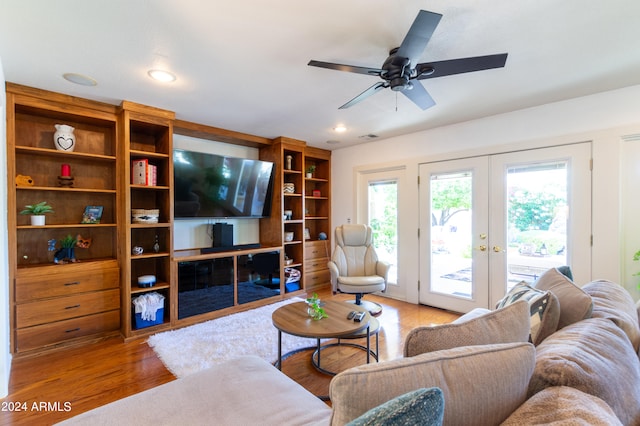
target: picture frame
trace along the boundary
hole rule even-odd
[[[304,238],[305,240],[309,240],[311,239],[310,234],[310,230],[309,228],[305,228],[304,231]]]
[[[82,218],[81,223],[86,224],[99,224],[103,213],[103,206],[95,206],[89,205],[91,206],[86,206]]]

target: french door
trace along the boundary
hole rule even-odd
[[[577,144],[494,155],[420,164],[420,303],[465,313],[476,307],[491,308],[512,286],[521,281],[532,282],[549,267],[570,265],[576,282],[587,282],[590,278],[591,210],[590,143]]]

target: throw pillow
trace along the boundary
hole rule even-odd
[[[447,350],[427,353],[408,358],[399,358],[383,362],[361,365],[341,372],[331,380],[329,392],[333,410],[331,425],[343,425],[392,398],[420,388],[438,387],[442,390],[445,402],[444,411],[444,424],[466,425],[499,425],[526,400],[528,386],[535,363],[535,349],[531,343],[516,343],[460,347]]]
[[[383,425],[387,426],[418,425],[431,426],[442,425],[444,410],[444,399],[442,391],[438,388],[424,388],[404,394],[384,403],[381,405],[370,410],[361,416],[348,423],[347,426],[372,426]]]
[[[577,286],[564,274],[557,268],[551,268],[540,276],[533,286],[540,290],[547,291],[551,291],[558,299],[560,307],[560,315],[557,328],[559,329],[576,322],[591,317],[593,306],[592,297],[582,289]]]
[[[626,425],[640,425],[640,385],[640,364],[637,356],[625,333],[610,320],[602,318],[591,318],[570,325],[556,332],[536,348],[536,358],[535,369],[530,381],[528,395],[530,397],[544,389],[556,386],[568,386],[598,397],[608,404],[622,423]]]
[[[480,309],[471,311],[449,324],[416,327],[410,331],[405,339],[404,348],[404,356],[409,357],[424,353],[464,346],[519,342],[524,342],[528,341],[530,331],[529,320],[529,308],[526,302],[522,301],[495,311],[491,311]]]
[[[623,426],[613,411],[604,401],[595,396],[587,394],[575,388],[564,386],[552,386],[534,395],[515,411],[501,426],[519,426],[527,424],[533,425],[554,424],[567,424],[597,426]]]
[[[597,280],[584,285],[583,290],[589,294],[593,301],[593,308],[592,317],[597,318],[605,318],[612,321],[627,334],[635,350],[640,352],[640,331],[637,308],[634,305],[633,299],[627,290],[619,284],[605,280]]]
[[[524,300],[528,302],[530,310],[530,341],[536,346],[551,334],[557,330],[560,312],[559,303],[554,294],[549,291],[542,291],[529,286],[525,281],[517,284],[498,302],[497,307],[499,309],[514,303],[520,300]]]

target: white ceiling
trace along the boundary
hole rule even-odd
[[[0,0],[0,56],[7,81],[116,104],[124,99],[174,111],[179,119],[270,138],[282,135],[307,141],[311,145],[333,149],[364,142],[362,135],[375,134],[380,139],[589,94],[640,84],[640,2],[636,0],[562,0],[464,0],[456,1],[324,0],[312,2],[297,0],[173,0]],[[421,81],[437,104],[423,112],[405,97],[387,89],[344,111],[337,108],[379,80],[373,77],[306,66],[309,59],[380,68],[390,49],[398,46],[421,8],[444,15],[419,62],[424,62],[508,52],[509,56],[504,68]],[[146,76],[150,68],[164,68],[178,75],[177,82],[157,84]],[[99,84],[93,87],[78,86],[61,78],[67,71],[93,77]],[[349,129],[338,135],[332,129],[342,123]]]

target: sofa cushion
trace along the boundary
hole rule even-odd
[[[437,426],[442,425],[444,409],[444,400],[442,392],[439,388],[423,388],[404,394],[386,402],[381,405],[370,410],[361,416],[348,423],[347,426],[375,426],[382,425],[389,426],[412,425]]]
[[[587,318],[591,317],[592,309],[593,305],[591,296],[572,282],[566,275],[562,273],[556,268],[551,268],[540,276],[533,286],[540,290],[547,291],[551,291],[558,299],[560,307],[560,315],[557,329],[560,329],[568,325]]]
[[[202,371],[94,409],[61,423],[67,425],[101,425],[105,426],[140,425],[184,425],[209,424],[232,425],[238,424],[255,425],[328,425],[332,410],[319,399],[266,361],[256,356],[245,356],[229,360]]]
[[[420,388],[438,387],[442,390],[445,402],[444,425],[483,424],[498,424],[504,420],[525,401],[527,388],[535,361],[535,348],[528,342],[462,347],[422,354],[414,357],[398,359],[355,367],[340,373],[333,378],[330,385],[330,396],[333,408],[332,425],[342,425],[360,416],[369,410],[395,397]]]
[[[622,424],[613,411],[605,402],[598,398],[571,387],[561,386],[555,386],[543,390],[529,399],[512,414],[501,426],[520,426],[526,424],[534,424],[538,425],[549,424],[565,424],[591,426],[614,426]]]
[[[526,342],[529,337],[529,306],[524,300],[495,311],[481,310],[475,310],[461,317],[452,323],[432,326],[423,326],[412,329],[405,338],[404,357],[414,356],[423,353],[463,346],[492,344],[499,343]]]
[[[559,319],[560,311],[559,303],[557,297],[549,291],[544,291],[536,289],[523,282],[515,285],[498,303],[496,307],[499,309],[520,300],[524,300],[528,302],[530,310],[530,341],[536,346],[552,333],[556,331]]]
[[[640,363],[637,356],[624,332],[611,321],[603,318],[591,318],[570,325],[556,332],[537,347],[535,370],[529,385],[529,397],[551,386],[568,386],[598,397],[609,405],[623,424],[640,424]]]
[[[597,318],[606,318],[611,320],[625,332],[631,341],[636,351],[640,348],[640,330],[638,318],[638,313],[633,300],[628,291],[618,284],[610,281],[602,280],[598,280],[586,284],[583,288],[592,298],[594,306],[592,317]]]

